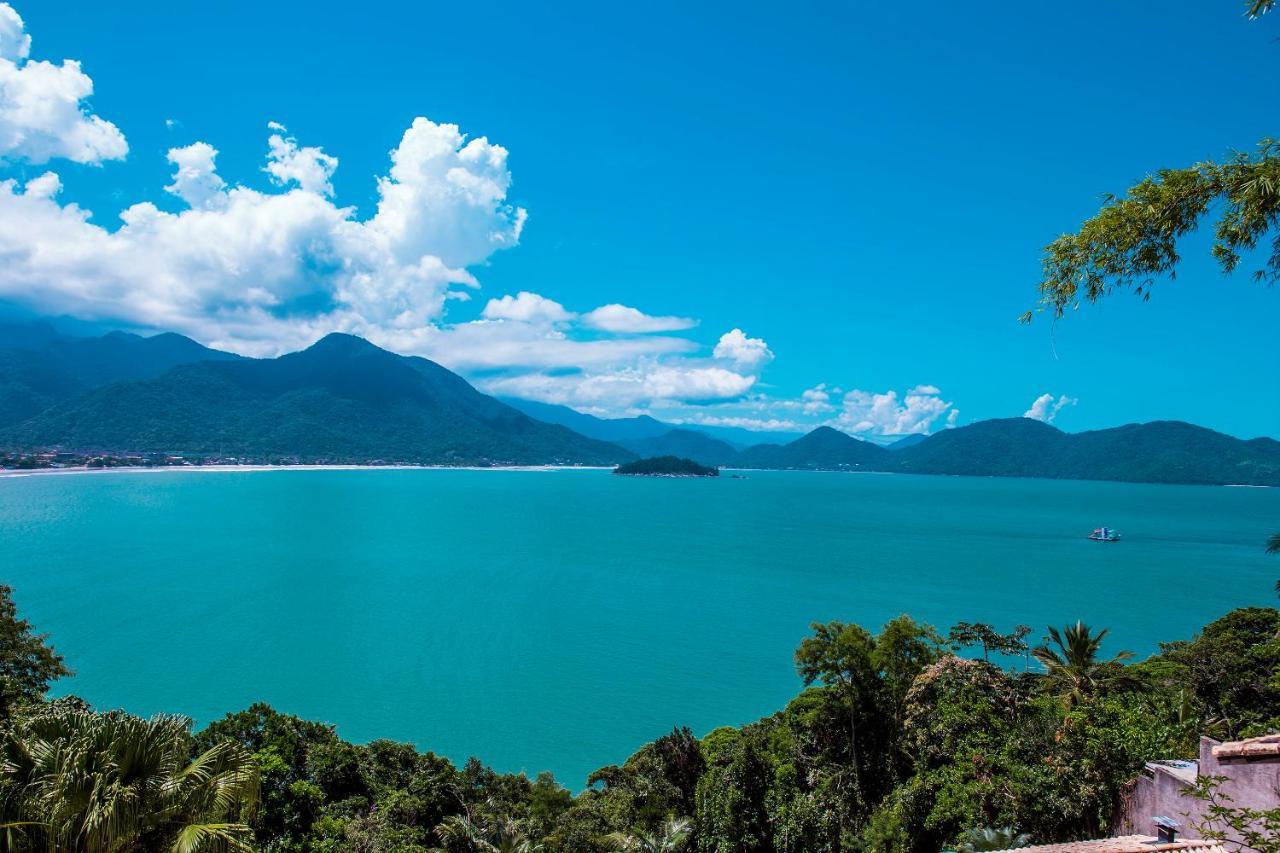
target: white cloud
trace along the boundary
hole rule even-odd
[[[655,316],[647,315],[635,308],[615,303],[602,306],[587,313],[582,318],[585,326],[613,333],[632,334],[677,331],[692,328],[697,322],[689,318],[670,316]]]
[[[106,160],[121,159],[129,152],[125,137],[115,125],[87,111],[82,102],[93,93],[93,81],[81,71],[78,61],[64,60],[59,66],[47,61],[29,60],[31,39],[20,16],[9,3],[0,3],[0,159],[20,159],[40,164],[57,157],[81,163],[96,164]]]
[[[25,31],[25,26],[22,19],[9,3],[0,3],[0,59],[15,61],[27,58],[30,52],[31,38]]]
[[[1037,398],[1023,415],[1023,417],[1041,421],[1047,423],[1052,423],[1061,410],[1067,406],[1076,404],[1079,400],[1062,395],[1055,400],[1053,394],[1045,393]]]
[[[697,413],[686,418],[670,417],[666,419],[672,423],[693,425],[734,427],[761,432],[788,432],[807,431],[812,429],[813,424],[804,424],[793,420],[773,418],[759,418],[744,416],[721,416]]]
[[[122,226],[113,232],[92,223],[88,211],[37,193],[18,194],[14,181],[0,182],[0,297],[53,313],[182,332],[210,344],[249,354],[273,354],[302,346],[335,328],[383,340],[439,322],[447,292],[455,285],[477,286],[465,267],[485,261],[494,250],[517,243],[525,213],[505,203],[506,151],[483,140],[465,141],[458,128],[418,118],[392,152],[390,174],[378,181],[379,201],[376,215],[359,221],[351,208],[337,207],[311,177],[291,179],[306,184],[274,193],[227,185],[215,170],[216,149],[204,142],[169,151],[177,172],[168,189],[190,208],[169,214],[146,202],[132,205],[121,213]]]
[[[747,337],[741,329],[735,328],[721,336],[713,351],[714,358],[728,361],[741,368],[756,369],[768,363],[774,356],[763,339]]]
[[[806,414],[816,414],[834,411],[834,407],[830,402],[831,392],[823,382],[818,385],[803,392],[801,399],[801,407]]]
[[[497,299],[490,299],[481,315],[486,319],[497,320],[509,320],[527,323],[564,323],[577,316],[567,310],[559,303],[532,292],[522,291],[515,296],[507,295]]]
[[[943,400],[936,386],[922,385],[912,389],[900,400],[896,391],[876,393],[859,390],[848,391],[844,396],[840,413],[830,422],[831,426],[853,433],[868,433],[878,435],[903,435],[929,432],[933,424],[952,409],[952,403]]]
[[[41,175],[26,182],[24,189],[24,196],[36,198],[52,198],[58,194],[62,188],[61,180],[57,174],[51,171],[46,171]]]
[[[179,197],[192,208],[201,208],[219,204],[227,199],[224,194],[226,183],[216,172],[215,162],[218,151],[207,143],[198,142],[184,147],[170,149],[167,155],[168,161],[177,167],[172,184],[166,186],[165,190]]]
[[[264,169],[278,184],[286,186],[294,182],[304,191],[311,192],[328,197],[335,193],[329,180],[340,162],[336,158],[326,154],[318,147],[299,147],[294,138],[281,136],[286,130],[283,125],[273,121],[268,123],[268,128],[277,131],[268,139],[269,153],[268,162]]]
[[[755,377],[741,374],[720,367],[679,364],[649,363],[625,368],[577,374],[528,374],[502,377],[482,382],[482,386],[491,393],[500,394],[588,408],[616,408],[657,401],[699,402],[732,398],[746,393],[755,383]]]

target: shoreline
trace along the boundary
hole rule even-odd
[[[135,473],[194,473],[201,472],[216,473],[296,471],[476,471],[543,472],[586,470],[595,471],[611,471],[613,467],[599,466],[544,465],[483,466],[321,464],[276,465],[251,465],[125,466],[105,468],[90,468],[85,466],[33,469],[0,469],[0,479],[36,476],[124,474]]]

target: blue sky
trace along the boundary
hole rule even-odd
[[[1271,80],[1280,50],[1280,19],[1247,23],[1234,3],[1075,3],[1069,9],[1032,4],[793,4],[648,4],[644,7],[297,3],[18,3],[32,48],[17,64],[78,59],[94,90],[77,108],[114,125],[129,149],[74,157],[14,148],[0,163],[16,194],[51,169],[61,185],[44,203],[81,206],[109,233],[126,207],[151,201],[168,236],[130,239],[126,248],[49,219],[74,247],[101,243],[106,262],[85,251],[75,286],[46,286],[67,267],[43,261],[0,287],[0,299],[43,313],[66,313],[108,325],[177,329],[206,342],[260,355],[300,346],[332,324],[455,367],[489,390],[544,398],[604,414],[648,411],[675,420],[809,427],[822,421],[871,436],[1023,414],[1042,394],[1065,400],[1054,423],[1070,431],[1165,418],[1185,419],[1246,437],[1280,433],[1280,292],[1216,272],[1203,239],[1187,240],[1185,269],[1144,304],[1123,293],[1056,323],[1016,324],[1033,301],[1041,246],[1094,211],[1100,198],[1159,166],[1189,164],[1280,131]],[[432,141],[447,123],[506,151],[473,171],[494,188],[480,208],[399,177],[416,236],[395,246],[395,263],[367,257],[388,230],[375,220],[389,155],[419,115]],[[273,215],[287,218],[307,261],[280,273],[280,259],[240,234],[271,233]],[[7,233],[0,204],[0,244],[44,241],[40,217],[14,205]],[[350,212],[284,210],[268,196],[307,188]],[[261,322],[249,322],[253,275],[276,276]],[[177,192],[169,149],[187,149],[190,186]],[[239,184],[259,194],[238,207],[209,197]],[[217,269],[245,276],[234,298],[217,289]],[[333,271],[353,264],[373,280],[366,292]],[[283,145],[276,176],[262,171],[273,132]],[[589,313],[606,304],[638,308],[647,318]],[[428,271],[405,261],[406,253],[444,261]],[[370,227],[333,237],[346,218]],[[193,142],[217,149],[215,168]],[[117,262],[116,280],[93,272]],[[497,301],[524,291],[544,299]],[[339,161],[331,170],[311,147]]]

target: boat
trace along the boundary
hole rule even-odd
[[[1095,541],[1110,542],[1114,542],[1119,541],[1121,537],[1119,532],[1114,529],[1104,526],[1096,529],[1090,534],[1088,538]]]

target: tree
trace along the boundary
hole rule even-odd
[[[507,817],[490,823],[475,821],[468,815],[454,815],[445,819],[436,829],[436,834],[449,849],[459,849],[484,853],[541,853],[543,846],[530,840],[516,820]]]
[[[1028,648],[1024,638],[1030,633],[1030,627],[1018,625],[1012,632],[1005,634],[1000,633],[991,625],[984,623],[972,623],[961,621],[951,628],[947,636],[948,641],[956,650],[976,645],[982,646],[984,660],[988,660],[992,652],[1006,654],[1024,654]]]
[[[672,853],[683,850],[691,832],[691,824],[687,818],[671,818],[658,831],[651,833],[628,833],[616,832],[609,835],[606,840],[611,849],[631,853]]]
[[[47,635],[36,634],[28,621],[18,618],[16,606],[12,598],[12,587],[0,584],[0,720],[8,719],[15,705],[40,699],[47,691],[50,682],[71,674],[61,658],[47,642]]]
[[[1098,655],[1102,642],[1110,629],[1104,629],[1095,634],[1080,620],[1073,625],[1067,625],[1062,632],[1052,625],[1047,629],[1055,649],[1046,644],[1033,650],[1033,655],[1045,666],[1047,679],[1069,708],[1095,695],[1110,682],[1114,682],[1119,674],[1117,665],[1133,656],[1131,652],[1121,651],[1108,661],[1101,661]]]
[[[1002,851],[1027,846],[1030,840],[1027,835],[1018,833],[1015,829],[1008,827],[1001,828],[982,828],[972,830],[965,834],[963,841],[957,847],[957,853],[981,853],[981,851]]]
[[[812,624],[813,636],[804,639],[795,654],[797,670],[807,686],[819,682],[835,689],[845,704],[848,716],[850,760],[856,782],[858,778],[858,752],[857,723],[860,704],[873,701],[877,691],[876,667],[872,663],[875,641],[869,632],[857,625],[833,621]]]
[[[1046,247],[1042,262],[1042,280],[1039,286],[1041,307],[1059,317],[1081,301],[1095,302],[1118,289],[1130,289],[1146,300],[1157,276],[1175,277],[1180,257],[1177,247],[1179,239],[1195,229],[1214,210],[1218,211],[1212,253],[1224,272],[1231,273],[1240,265],[1242,253],[1254,250],[1260,241],[1276,233],[1280,220],[1280,140],[1262,139],[1254,153],[1236,152],[1223,162],[1204,161],[1186,168],[1161,170],[1137,183],[1121,197],[1109,196],[1098,214],[1083,223],[1077,233],[1060,236]],[[1276,235],[1269,256],[1253,276],[1260,281],[1272,283],[1280,280],[1280,234]]]
[[[119,712],[103,714],[57,707],[18,721],[0,744],[4,782],[8,785],[23,840],[15,849],[77,850],[86,853],[166,849],[179,853],[210,851],[251,851],[253,835],[247,821],[257,804],[257,772],[252,755],[240,745],[226,740],[191,758],[190,720],[164,715],[145,720]]]
[[[1280,612],[1273,608],[1252,607],[1236,609],[1207,625],[1193,641],[1164,646],[1163,657],[1185,668],[1183,678],[1191,690],[1196,706],[1202,717],[1221,720],[1228,736],[1235,737],[1252,727],[1263,726],[1280,717],[1280,652]]]

